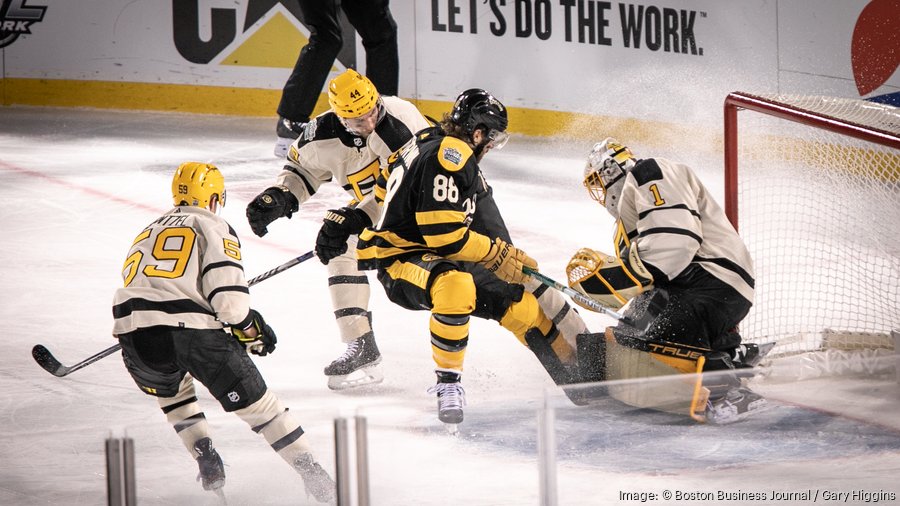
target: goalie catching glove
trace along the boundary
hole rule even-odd
[[[653,278],[638,256],[637,246],[633,244],[625,252],[625,259],[609,255],[587,248],[579,249],[569,262],[566,269],[569,286],[603,305],[613,309],[619,309],[632,298],[642,292],[652,288]],[[592,308],[583,305],[587,310]]]
[[[339,209],[329,210],[326,214],[316,240],[315,252],[322,263],[327,265],[330,260],[346,252],[348,239],[352,235],[358,235],[367,227],[372,225],[371,219],[364,211],[350,207],[343,207]]]
[[[246,214],[251,228],[257,236],[262,237],[267,233],[267,225],[279,218],[284,217],[291,218],[292,214],[299,209],[299,203],[296,197],[284,186],[273,186],[265,190],[247,205]]]
[[[276,348],[277,338],[273,330],[265,321],[258,311],[251,309],[247,317],[242,323],[250,321],[242,326],[240,325],[232,326],[231,330],[233,334],[241,344],[244,344],[248,351],[256,355],[263,356],[273,352]]]
[[[499,278],[509,283],[518,284],[522,284],[526,282],[530,276],[522,271],[526,266],[537,270],[537,262],[521,250],[497,237],[491,246],[487,255],[480,262],[487,270],[493,273]]]

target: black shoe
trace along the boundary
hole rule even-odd
[[[461,375],[455,372],[443,370],[436,370],[437,380],[437,384],[429,389],[428,393],[437,393],[438,417],[441,422],[448,424],[457,424],[462,422],[464,418],[463,408],[465,405],[465,392],[461,384]]]
[[[206,437],[195,442],[194,449],[198,454],[197,461],[199,468],[198,481],[202,481],[203,490],[216,490],[222,488],[225,483],[225,476],[224,465],[222,460],[212,444],[210,438]]]
[[[276,144],[274,151],[274,155],[285,158],[292,142],[302,134],[306,126],[306,122],[297,122],[281,117],[280,116],[276,126],[276,133],[277,137]]]
[[[329,377],[328,385],[330,389],[338,390],[363,385],[383,382],[383,375],[377,366],[381,363],[381,356],[372,333],[368,333],[348,344],[344,353],[323,370],[325,375]]]
[[[336,488],[335,483],[325,470],[314,459],[312,455],[308,453],[303,453],[294,462],[293,466],[301,476],[303,480],[307,496],[311,495],[319,502],[334,502],[336,498]]]

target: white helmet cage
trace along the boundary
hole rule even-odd
[[[608,138],[595,144],[588,156],[584,172],[584,185],[593,199],[597,201],[615,215],[614,211],[617,199],[626,175],[635,164],[634,157],[629,148],[612,138]]]

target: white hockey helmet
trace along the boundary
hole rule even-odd
[[[614,216],[618,216],[616,205],[623,186],[625,175],[635,166],[635,157],[629,148],[613,138],[609,138],[595,144],[588,156],[584,171],[584,179],[583,183],[592,198],[605,207]]]

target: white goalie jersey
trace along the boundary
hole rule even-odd
[[[627,175],[617,207],[619,211],[615,241],[620,252],[625,251],[632,242],[636,244],[640,260],[653,273],[656,284],[664,284],[676,279],[690,264],[696,264],[732,287],[749,301],[754,302],[754,275],[752,259],[746,246],[722,210],[690,168],[685,165],[661,158],[641,159]]]
[[[149,225],[137,236],[128,253],[122,272],[124,286],[115,292],[113,304],[114,325],[113,334],[118,335],[153,326],[164,326],[200,329],[218,329],[230,324],[239,324],[248,316],[250,308],[249,289],[243,273],[239,240],[231,226],[222,218],[205,209],[191,206],[178,206]]]
[[[397,97],[382,96],[383,114],[373,133],[364,139],[351,133],[342,125],[338,116],[331,111],[321,114],[308,123],[302,135],[291,145],[287,157],[287,163],[277,179],[277,184],[287,187],[301,204],[310,198],[321,185],[333,179],[354,199],[359,201],[372,192],[382,164],[386,162],[389,155],[402,146],[420,130],[431,125],[413,104]]]

